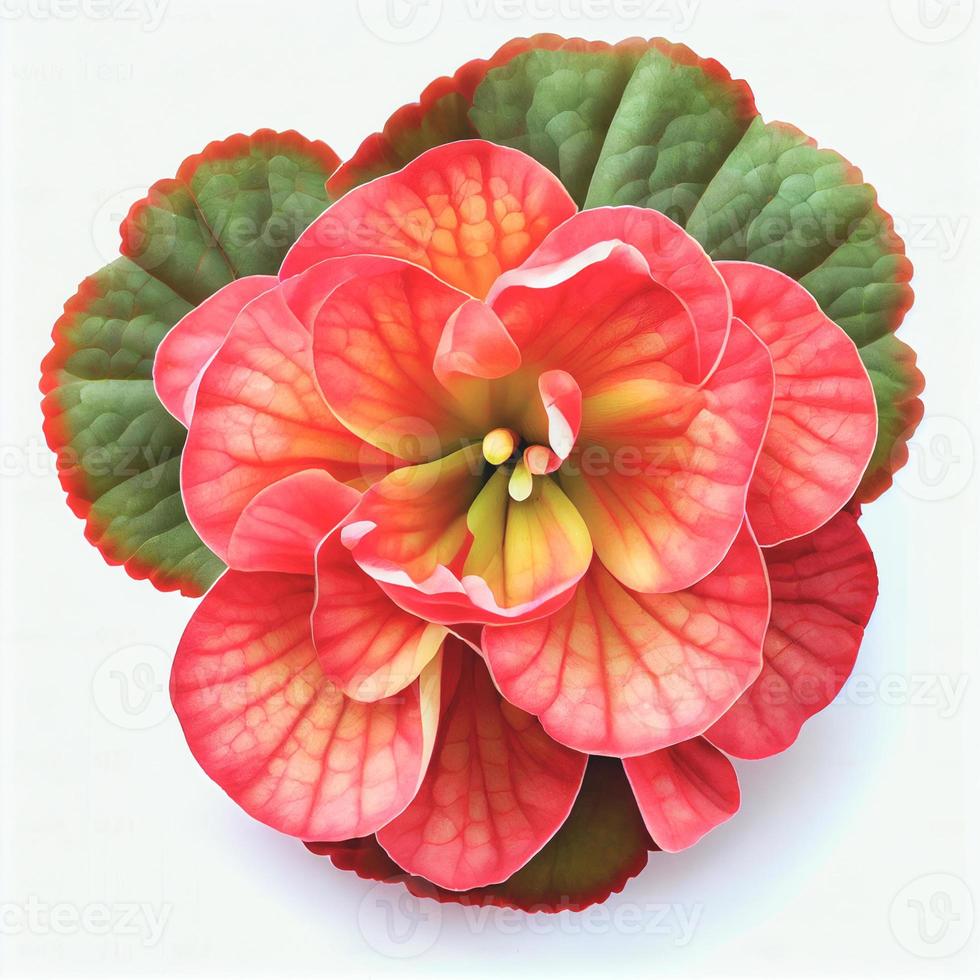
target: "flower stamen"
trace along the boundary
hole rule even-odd
[[[498,428],[489,432],[484,438],[482,446],[483,455],[487,462],[493,465],[500,465],[512,458],[518,446],[519,438],[516,432],[507,428]]]

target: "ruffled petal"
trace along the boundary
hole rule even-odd
[[[507,471],[499,467],[487,482],[481,448],[473,445],[442,460],[398,470],[367,491],[341,534],[359,564],[403,609],[436,623],[512,622],[544,615],[563,604],[588,567],[592,552],[586,525],[556,483],[549,477],[534,477],[531,495],[521,502],[509,497]]]
[[[241,571],[274,571],[310,575],[314,569],[314,557],[318,544],[352,509],[360,498],[360,493],[349,486],[338,482],[325,471],[311,469],[292,474],[260,491],[245,507],[232,533],[228,549],[228,566]]]
[[[437,277],[477,298],[482,298],[501,273],[520,265],[553,229],[577,211],[574,203],[556,176],[522,152],[476,139],[448,144],[426,151],[397,173],[384,176],[353,190],[326,211],[297,240],[284,261],[280,277],[291,277],[325,258],[358,254],[386,255],[409,261],[432,271]]]
[[[382,271],[359,277],[336,288],[316,312],[313,324],[315,370],[321,389],[332,411],[351,430],[376,447],[413,463],[438,458],[483,435],[489,422],[479,405],[461,397],[455,397],[436,379],[434,364],[448,320],[466,302],[466,295],[449,287],[422,268],[391,260]]]
[[[741,758],[761,758],[781,752],[795,741],[805,721],[829,705],[841,690],[854,665],[863,635],[877,599],[878,579],[872,552],[853,515],[843,512],[813,534],[764,550],[772,591],[772,613],[764,647],[764,664],[760,676],[736,703],[705,735],[722,750]]]
[[[288,835],[336,840],[373,833],[402,811],[415,795],[429,762],[439,710],[439,663],[417,683],[396,698],[365,705],[347,698],[324,677],[309,633],[314,584],[311,576],[228,572],[200,603],[179,644],[171,679],[171,697],[190,749],[207,774],[253,817]]]
[[[693,386],[675,379],[626,381],[585,399],[579,447],[560,472],[561,485],[587,522],[596,553],[608,570],[631,590],[648,593],[675,592],[689,587],[709,574],[727,554],[743,521],[746,495],[771,412],[774,370],[767,349],[746,326],[735,320],[719,366],[703,386]]]
[[[446,627],[427,622],[400,609],[365,572],[358,567],[337,532],[323,542],[316,556],[317,595],[312,620],[313,637],[324,674],[348,696],[363,701],[374,701],[393,696],[411,684],[438,653],[448,631]]]
[[[687,591],[648,596],[625,589],[596,559],[569,603],[549,618],[514,626],[484,628],[482,645],[496,684],[511,703],[538,716],[545,730],[559,742],[581,751],[614,756],[631,756],[652,752],[696,736],[722,715],[758,675],[762,662],[762,645],[769,616],[769,594],[762,554],[745,525],[727,556],[713,572]]]
[[[692,846],[706,834],[732,817],[740,807],[740,793],[736,772],[727,758],[703,738],[697,738],[651,754],[625,760],[624,766],[648,830],[659,847],[666,852],[677,852]]]
[[[153,368],[154,383],[158,396],[170,413],[185,425],[189,425],[200,380],[206,368],[229,332],[236,317],[249,302],[276,285],[277,277],[256,275],[234,280],[206,299],[174,325],[161,342],[154,357]]]
[[[694,327],[688,311],[672,292],[652,279],[645,258],[635,247],[614,242],[597,244],[554,266],[516,270],[495,286],[490,302],[520,350],[526,376],[536,384],[541,372],[560,369],[573,377],[585,396],[625,380],[677,374],[689,381],[697,381],[697,345]]]
[[[331,413],[317,387],[313,372],[312,336],[288,306],[289,283],[262,294],[239,314],[227,339],[201,378],[194,415],[181,461],[181,484],[184,504],[194,529],[215,552],[225,559],[236,524],[247,505],[264,489],[302,470],[324,469],[339,481],[365,484],[390,467],[391,460],[345,428]],[[335,270],[332,281],[357,273],[358,260],[350,260],[347,271]]]
[[[874,450],[877,434],[877,414],[873,387],[854,342],[823,312],[814,298],[793,279],[770,268],[750,263],[726,262],[718,264],[732,295],[734,312],[769,348],[775,369],[775,396],[772,418],[748,495],[747,512],[761,544],[769,545],[814,531],[840,510],[856,491]]]
[[[461,659],[459,681],[442,717],[431,764],[417,795],[403,813],[378,832],[378,841],[400,867],[447,889],[462,890],[504,881],[534,856],[548,842],[569,815],[583,779],[587,757],[559,745],[547,736],[535,719],[505,703],[496,690],[481,660],[458,646],[452,652]]]
[[[699,243],[665,215],[653,209],[626,206],[593,208],[578,213],[553,231],[517,271],[504,275],[492,291],[497,294],[512,283],[520,282],[530,270],[544,271],[574,258],[600,243],[619,242],[633,247],[642,254],[652,278],[675,294],[687,309],[695,325],[698,348],[698,380],[706,376],[715,365],[725,345],[729,331],[732,307],[727,288],[714,264]]]

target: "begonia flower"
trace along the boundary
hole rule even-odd
[[[846,639],[813,710],[830,700],[873,605],[873,587],[841,600],[838,552],[842,548],[865,574],[871,557],[845,508],[862,478],[875,444],[878,418],[870,380],[853,343],[795,280],[753,262],[713,262],[696,241],[663,214],[636,206],[579,210],[559,180],[532,157],[496,144],[469,139],[428,150],[401,170],[351,190],[313,222],[290,250],[277,277],[247,276],[221,289],[177,324],[158,351],[153,372],[159,398],[189,429],[180,475],[184,505],[197,534],[231,567],[200,604],[178,647],[171,694],[189,745],[205,771],[252,815],[285,834],[326,843],[373,837],[396,866],[451,892],[478,889],[508,879],[547,845],[573,810],[591,754],[620,759],[650,837],[663,851],[687,848],[738,808],[738,783],[725,751],[754,758],[793,741],[806,712],[775,712],[762,687],[808,675],[805,629],[840,630]]]

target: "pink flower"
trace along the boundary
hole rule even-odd
[[[501,881],[525,864],[558,830],[576,799],[589,753],[621,757],[649,832],[665,851],[689,846],[739,806],[735,772],[716,744],[736,754],[764,754],[774,743],[792,741],[803,719],[774,715],[753,684],[773,664],[770,579],[761,548],[805,538],[839,514],[859,484],[876,440],[876,410],[871,385],[853,344],[797,282],[758,264],[712,262],[697,243],[661,213],[632,207],[577,211],[552,173],[518,151],[476,141],[444,145],[343,197],[302,234],[276,277],[242,278],[210,298],[176,326],[156,354],[156,385],[162,401],[190,427],[182,464],[182,493],[193,527],[232,568],[204,599],[183,637],[174,667],[171,694],[190,746],[203,768],[249,813],[286,834],[333,842],[372,834],[401,868],[457,891]]]

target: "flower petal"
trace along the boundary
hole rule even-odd
[[[194,415],[181,461],[181,487],[188,516],[196,531],[214,551],[225,558],[235,526],[247,504],[261,491],[288,476],[309,469],[324,469],[341,482],[366,481],[389,466],[389,459],[345,428],[331,413],[317,388],[313,373],[312,339],[308,330],[294,316],[287,303],[287,284],[262,294],[239,314],[227,339],[201,378]],[[354,259],[346,274],[355,274],[357,263]]]
[[[565,371],[551,370],[541,375],[538,382],[539,390],[549,422],[549,444],[556,455],[563,460],[569,456],[578,437],[582,419],[582,392],[574,378]]]
[[[503,881],[526,863],[550,840],[569,814],[583,780],[587,758],[552,741],[533,718],[507,704],[495,689],[481,660],[465,649],[454,647],[453,654],[461,658],[459,682],[441,720],[431,763],[417,795],[405,811],[378,832],[378,841],[399,866],[447,889],[462,890]]]
[[[593,390],[620,381],[669,370],[691,381],[697,381],[697,344],[693,324],[686,308],[672,292],[652,279],[644,256],[633,246],[610,242],[598,244],[554,266],[518,270],[501,280],[490,301],[521,353],[523,366],[534,372],[534,383],[541,372],[558,369],[570,373],[586,397]]]
[[[496,684],[511,703],[538,716],[545,730],[559,742],[581,751],[616,756],[631,756],[655,751],[700,734],[733,704],[761,669],[762,645],[769,616],[769,595],[762,555],[745,525],[728,555],[715,571],[685,592],[648,596],[625,589],[596,559],[570,602],[550,617],[521,625],[484,628],[482,645]]]
[[[566,261],[601,242],[620,242],[638,249],[645,260],[652,278],[672,292],[685,305],[695,326],[698,345],[699,381],[715,366],[727,339],[732,311],[731,301],[723,279],[699,243],[665,215],[653,209],[626,206],[592,208],[575,215],[552,232],[517,271],[505,275],[494,287],[494,293],[501,291],[512,282],[518,282],[529,270],[538,270]]]
[[[302,234],[287,255],[280,274],[283,279],[296,274],[323,259],[340,255],[367,254],[388,255],[422,265],[447,283],[482,299],[492,283],[502,272],[520,265],[553,229],[576,211],[575,205],[556,176],[540,164],[519,151],[475,139],[448,144],[426,151],[400,171],[356,188],[331,207]]]
[[[466,300],[466,296],[417,266],[391,260],[380,273],[360,276],[336,288],[316,312],[313,328],[315,368],[320,387],[332,411],[352,431],[379,448],[415,463],[438,458],[483,435],[487,422],[477,406],[454,396],[437,381],[433,366],[447,322]]]
[[[770,415],[773,389],[772,363],[766,348],[745,325],[736,320],[718,368],[700,388],[674,381],[639,380],[618,385],[585,400],[580,447],[560,473],[561,485],[587,522],[597,554],[607,569],[629,588],[638,592],[657,593],[683,590],[704,578],[726,555],[742,524],[747,490]]]
[[[448,631],[446,627],[429,623],[401,610],[354,561],[349,550],[341,543],[339,531],[323,541],[316,558],[316,602],[312,619],[313,636],[323,673],[348,696],[363,701],[375,701],[395,695],[413,682],[438,653]]]
[[[508,472],[501,466],[486,483],[481,448],[477,444],[436,462],[400,469],[368,490],[344,529],[342,538],[360,564],[403,609],[436,623],[511,622],[543,615],[563,604],[588,567],[592,552],[587,530],[579,514],[551,478],[535,477],[530,497],[518,502],[508,494]]]
[[[433,365],[434,372],[442,384],[448,388],[460,378],[497,379],[515,371],[521,364],[520,352],[501,321],[489,306],[481,301],[472,299],[465,302],[449,319],[440,338]]]
[[[704,835],[729,819],[739,810],[740,794],[736,772],[727,758],[703,738],[695,738],[664,750],[624,761],[624,766],[649,832],[661,849],[672,853],[686,849],[699,841]]]
[[[400,697],[367,705],[348,699],[323,676],[310,635],[309,619],[313,604],[313,577],[232,571],[219,580],[198,607],[179,644],[171,679],[171,697],[192,753],[210,777],[253,817],[286,834],[334,840],[372,833],[402,811],[416,793],[428,763],[438,715],[438,666]]]
[[[165,336],[158,347],[153,362],[153,376],[157,394],[170,413],[185,425],[189,425],[200,380],[206,368],[229,332],[235,318],[248,303],[277,284],[276,276],[257,275],[234,280],[206,299],[182,318]]]
[[[769,545],[814,531],[840,510],[856,491],[872,454],[877,436],[877,414],[873,387],[853,341],[823,313],[815,299],[796,281],[772,269],[751,263],[718,263],[732,294],[734,311],[769,347],[775,370],[775,396],[772,419],[749,492],[747,511],[761,544]]]
[[[233,530],[228,549],[228,562],[231,568],[242,571],[278,571],[288,573],[313,574],[315,550],[322,539],[352,510],[361,495],[348,485],[340,483],[323,470],[309,469],[290,475],[260,491],[245,507]]]
[[[844,511],[813,534],[764,550],[772,591],[772,613],[764,647],[764,666],[758,679],[717,723],[706,732],[706,737],[727,753],[744,758],[761,758],[781,752],[795,741],[805,721],[829,705],[841,690],[854,665],[863,636],[877,597],[878,581],[873,554],[853,516]]]

